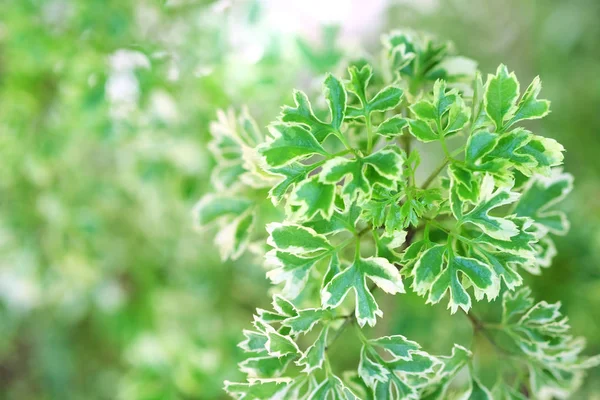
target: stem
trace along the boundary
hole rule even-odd
[[[369,112],[366,112],[365,115],[366,124],[367,138],[367,154],[370,154],[372,150],[373,144],[373,139],[372,126],[371,117]]]
[[[450,161],[450,159],[449,158],[445,158],[442,164],[439,165],[431,174],[425,181],[422,186],[421,189],[427,189],[428,187],[433,181],[441,172],[446,166]]]
[[[467,317],[471,323],[473,327],[474,335],[480,331],[486,339],[496,350],[499,353],[506,356],[515,356],[503,348],[499,345],[497,343],[486,327],[486,324],[484,323],[471,312],[466,312],[463,310],[464,313]]]

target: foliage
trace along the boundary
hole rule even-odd
[[[277,288],[272,310],[259,309],[241,347],[249,354],[239,369],[248,375],[247,383],[226,382],[224,389],[236,398],[445,398],[463,393],[467,398],[565,398],[580,386],[585,370],[600,363],[599,357],[580,357],[584,342],[569,335],[569,327],[557,304],[534,303],[530,290],[522,286],[524,273],[540,274],[557,252],[549,233],[562,236],[569,229],[565,215],[554,208],[572,188],[572,177],[558,169],[563,160],[563,147],[555,140],[534,134],[522,126],[523,121],[542,118],[549,113],[549,101],[538,98],[542,82],[536,77],[522,93],[516,76],[503,64],[484,81],[472,62],[453,55],[451,45],[411,32],[395,31],[383,37],[384,49],[381,66],[362,59],[350,62],[346,81],[328,73],[323,82],[323,96],[328,109],[318,109],[301,90],[294,93],[294,105],[284,107],[264,138],[246,113],[242,113],[236,126],[232,115],[228,129],[213,129],[215,155],[220,161],[232,156],[222,167],[238,169],[232,183],[215,169],[217,194],[205,196],[194,211],[199,225],[220,220],[217,242],[224,257],[238,257],[251,242],[265,240],[251,226],[263,190],[269,189],[269,199],[283,211],[280,219],[267,225],[267,276]],[[472,360],[478,354],[456,344],[447,357],[422,351],[420,344],[397,334],[370,339],[363,330],[380,322],[384,314],[374,294],[379,290],[392,295],[406,293],[408,287],[432,305],[446,300],[451,313],[462,310],[498,352],[516,362],[517,368],[500,373],[494,386],[485,387]],[[341,333],[352,324],[361,343],[359,365],[341,374],[330,365],[336,354],[327,351]],[[428,152],[414,148],[414,141],[442,147],[444,158],[422,183],[415,178],[421,161]],[[504,316],[499,324],[481,322],[472,312],[473,300],[490,302],[501,296]],[[468,369],[470,384],[462,385],[454,379],[464,369]]]

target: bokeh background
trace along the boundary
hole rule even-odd
[[[477,60],[483,73],[493,72],[499,63],[506,63],[525,83],[539,73],[544,85],[543,96],[551,100],[553,112],[535,127],[537,133],[558,139],[567,149],[565,169],[575,175],[575,190],[564,206],[573,222],[570,234],[557,240],[558,256],[542,277],[527,278],[538,300],[561,301],[576,334],[588,338],[588,354],[600,353],[600,28],[600,3],[596,0],[487,0],[337,1],[52,0],[2,0],[0,8],[0,399],[221,399],[223,379],[242,379],[236,364],[244,358],[237,346],[243,328],[249,327],[254,307],[269,305],[268,284],[258,259],[244,256],[237,262],[222,263],[213,242],[214,231],[194,232],[190,209],[210,189],[209,175],[214,162],[207,149],[209,123],[219,108],[247,106],[262,128],[277,116],[281,104],[290,104],[293,87],[317,94],[324,71],[340,71],[342,60],[359,53],[380,51],[379,35],[393,28],[410,28],[427,31],[454,41],[459,53]],[[422,307],[422,299],[409,295],[385,299],[386,320],[376,328],[405,334],[433,352],[447,353],[453,341],[469,341],[470,327],[460,316],[450,317],[444,307]],[[594,369],[576,398],[600,399],[600,372]],[[339,365],[354,366],[358,352],[347,351],[338,358]],[[483,307],[480,313],[494,315]]]

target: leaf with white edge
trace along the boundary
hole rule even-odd
[[[419,398],[418,393],[416,388],[410,386],[394,373],[392,373],[387,381],[383,382],[377,382],[376,386],[373,392],[373,399],[395,399],[418,400]]]
[[[470,351],[463,347],[455,344],[453,348],[450,356],[438,356],[436,359],[442,363],[442,368],[438,371],[437,371],[433,382],[432,382],[423,388],[420,394],[420,399],[433,400],[440,400],[445,399],[446,392],[451,382],[465,365],[470,361],[472,354]]]
[[[517,391],[508,385],[502,382],[498,382],[492,389],[491,393],[493,399],[506,400],[527,400],[527,397]]]
[[[420,345],[416,342],[412,341],[401,335],[394,335],[392,336],[386,336],[369,340],[369,343],[384,350],[393,356],[393,359],[401,358],[404,359],[411,359],[411,354],[420,349]]]
[[[314,371],[322,368],[325,360],[325,350],[327,345],[328,327],[324,327],[313,345],[312,345],[305,351],[300,359],[295,363],[299,366],[304,366],[303,373],[311,374]]]
[[[399,373],[411,375],[418,375],[431,373],[434,371],[434,367],[439,364],[436,358],[422,351],[411,352],[410,358],[407,359],[403,358],[396,358],[393,360],[386,363],[388,368],[393,371]]]
[[[327,155],[326,151],[319,143],[313,134],[300,125],[283,124],[279,123],[268,126],[274,139],[258,147],[258,152],[263,156],[266,163],[271,167],[281,167],[303,158],[317,154],[322,155]]]
[[[402,168],[404,161],[402,155],[397,152],[393,147],[386,147],[371,154],[363,159],[364,163],[373,167],[377,172],[377,173],[386,178],[393,180],[399,179],[402,172]]]
[[[525,92],[520,100],[514,115],[506,125],[508,127],[521,120],[538,119],[542,118],[550,112],[550,101],[546,100],[539,100],[537,99],[542,87],[539,76],[536,76]]]
[[[450,110],[448,114],[448,120],[446,125],[444,129],[444,134],[447,135],[454,134],[464,128],[469,121],[470,115],[470,110],[465,104],[461,97],[457,96],[455,102],[451,105]]]
[[[331,314],[330,310],[322,309],[310,308],[306,309],[298,310],[297,315],[282,321],[282,325],[287,326],[291,328],[290,334],[304,333],[310,331],[317,323],[330,320]]]
[[[264,356],[247,358],[239,364],[240,371],[247,374],[251,377],[271,378],[280,376],[284,372],[291,361],[296,358],[296,354],[290,354],[281,357],[275,356]]]
[[[397,249],[404,244],[406,239],[407,233],[406,231],[395,230],[391,232],[385,232],[379,236],[375,235],[377,254],[378,257],[382,257],[387,259],[391,262],[398,263],[401,261],[401,255],[394,250]]]
[[[369,357],[367,348],[363,346],[361,351],[359,364],[358,369],[358,375],[362,378],[366,385],[372,388],[376,388],[377,382],[384,382],[388,380],[388,375],[391,373],[384,366],[373,360]]]
[[[267,231],[269,235],[267,242],[270,246],[281,251],[294,254],[302,254],[319,251],[332,250],[333,248],[325,236],[316,233],[313,229],[298,225],[290,224],[272,223],[267,226]]]
[[[289,213],[294,220],[309,220],[320,214],[324,219],[330,219],[334,211],[335,186],[331,184],[327,184],[320,181],[318,175],[314,175],[298,184],[294,189],[291,194],[287,204],[289,209]]]
[[[473,256],[484,263],[490,265],[494,271],[505,283],[509,290],[513,290],[522,284],[522,276],[517,272],[515,267],[529,262],[529,259],[521,256],[512,254],[505,252],[494,252],[485,250],[481,247],[477,249],[478,254],[474,254]]]
[[[425,143],[435,141],[439,139],[438,133],[434,132],[430,125],[426,121],[420,120],[408,120],[409,130],[412,135],[419,140]]]
[[[277,378],[275,379],[252,379],[245,383],[238,383],[227,381],[224,382],[224,390],[229,394],[239,400],[261,400],[275,398],[277,394],[285,390],[292,380],[288,378]]]
[[[345,386],[341,379],[334,375],[328,375],[326,379],[322,381],[308,397],[310,400],[357,400],[358,398],[349,388]]]
[[[480,196],[480,178],[476,176],[472,170],[458,164],[451,164],[447,169],[455,187],[455,192],[459,199],[463,201],[468,201],[475,204]]]
[[[200,226],[204,226],[225,216],[238,216],[245,212],[250,207],[255,203],[250,200],[239,196],[229,196],[210,194],[203,197],[195,206],[193,212],[196,223]]]
[[[325,79],[324,84],[325,89],[324,94],[330,110],[331,116],[331,126],[337,131],[339,130],[344,119],[346,109],[347,95],[345,90],[341,82],[331,74],[328,74]]]
[[[288,355],[297,355],[300,351],[296,344],[290,337],[282,335],[267,325],[268,328],[266,333],[267,337],[267,341],[265,345],[266,349],[270,356],[280,357]]]
[[[375,131],[377,134],[391,138],[401,135],[403,131],[408,125],[408,120],[399,116],[394,116],[388,119],[379,124]]]
[[[298,163],[293,163],[282,167],[270,170],[270,172],[283,177],[283,179],[269,190],[269,196],[273,204],[276,205],[280,202],[288,190],[296,184],[304,180],[309,173],[314,169],[312,166]]]
[[[366,109],[368,113],[375,112],[383,112],[387,111],[396,107],[400,104],[402,99],[403,93],[402,89],[394,86],[389,86],[384,88],[375,95],[368,103]]]
[[[446,82],[438,79],[434,84],[433,89],[433,96],[434,118],[441,126],[441,121],[443,116],[451,109],[452,105],[456,103],[459,96],[457,90],[453,89],[449,91],[445,90],[447,89]]]
[[[352,93],[356,95],[360,102],[361,108],[357,108],[353,107],[349,112],[347,117],[353,119],[362,118],[366,118],[373,112],[384,112],[396,107],[402,102],[403,90],[398,87],[391,85],[383,88],[369,100],[367,93],[367,89],[370,81],[373,75],[372,69],[370,65],[366,65],[359,68],[353,65],[348,69],[350,76],[350,80],[348,84],[348,90]]]
[[[356,200],[361,200],[369,196],[371,188],[364,172],[365,166],[361,159],[349,159],[338,157],[328,161],[323,165],[322,170],[318,177],[325,183],[336,184],[344,179],[344,187],[341,193],[348,198],[350,202]]]
[[[253,226],[255,219],[255,214],[252,209],[248,209],[248,210],[223,227],[220,230],[215,237],[215,243],[219,248],[221,259],[222,261],[229,259],[235,260],[239,258],[247,248],[253,228]]]
[[[553,139],[543,137],[531,134],[531,132],[521,128],[517,128],[501,135],[495,148],[484,157],[484,162],[500,159],[507,160],[519,171],[528,177],[536,173],[540,173],[548,175],[551,167],[560,165],[564,158],[563,154],[564,150],[563,146]]]
[[[456,181],[456,179],[453,174],[450,174],[450,180],[449,197],[448,199],[452,213],[457,220],[461,220],[463,217],[463,210],[464,204],[460,197],[459,193],[459,186]]]
[[[441,273],[444,262],[444,256],[447,250],[447,246],[444,244],[437,244],[428,249],[421,255],[411,273],[414,279],[411,287],[418,295],[423,296],[430,290],[433,283]]]
[[[370,257],[365,259],[361,258],[356,259],[353,264],[333,277],[329,283],[322,290],[321,295],[323,307],[337,308],[352,289],[356,295],[355,306],[356,319],[361,327],[367,323],[374,327],[377,316],[382,316],[382,312],[379,308],[373,295],[368,288],[366,280],[368,278],[388,294],[404,293],[404,288],[401,277],[398,271],[388,260],[378,257]]]
[[[349,159],[339,157],[328,161],[324,164],[321,172],[319,175],[321,181],[330,184],[336,184],[344,179],[342,193],[348,200],[348,202],[359,201],[370,198],[372,188],[370,182],[374,179],[381,183],[385,180],[392,183],[402,178],[401,174],[402,170],[403,160],[402,156],[396,151],[389,147],[386,147],[363,158]],[[367,179],[367,167],[373,168],[373,174],[368,174],[371,179]]]
[[[483,299],[484,294],[490,300],[496,297],[500,289],[499,279],[492,268],[476,259],[454,255],[446,245],[435,245],[423,253],[421,257],[411,272],[414,278],[413,285],[414,290],[421,296],[429,293],[427,303],[436,304],[445,296],[446,292],[450,291],[450,299],[448,307],[451,309],[451,313],[455,313],[460,306],[467,313],[471,306],[471,299],[462,283],[467,278],[471,283],[477,300]],[[463,279],[458,276],[460,272]]]
[[[579,385],[583,376],[583,369],[595,366],[599,361],[598,356],[587,358],[580,355],[585,345],[583,338],[573,338],[570,334],[570,329],[567,318],[562,315],[559,309],[560,303],[550,304],[544,301],[534,304],[530,296],[531,292],[528,288],[524,288],[514,293],[506,292],[503,298],[503,311],[502,324],[507,337],[513,342],[511,348],[527,365],[530,377],[530,389],[535,398],[568,397]]]
[[[268,337],[264,333],[247,330],[243,330],[243,333],[246,339],[238,344],[240,348],[247,352],[257,352],[257,353],[265,351],[266,347],[265,347]]]
[[[467,394],[466,400],[493,400],[492,393],[486,387],[481,384],[477,378],[472,377],[471,386]]]
[[[471,244],[484,245],[491,246],[497,250],[520,256],[527,258],[534,258],[536,253],[535,245],[538,241],[539,233],[534,225],[532,220],[528,218],[518,217],[505,217],[510,220],[517,226],[519,233],[508,240],[500,240],[483,233],[478,232],[475,234],[471,232],[472,237]]]
[[[274,249],[266,253],[266,265],[272,268],[266,274],[273,284],[277,285],[283,283],[285,283],[281,293],[290,298],[295,298],[304,288],[309,276],[311,270],[315,264],[327,256],[328,253],[324,253],[306,257],[299,256],[295,254],[278,251]]]
[[[348,86],[348,90],[357,96],[363,106],[364,107],[367,102],[367,88],[371,79],[373,75],[372,67],[368,63],[359,69],[357,66],[350,66],[348,70],[350,77]]]
[[[322,142],[329,134],[333,132],[333,128],[328,124],[320,120],[315,116],[308,98],[305,93],[299,91],[295,91],[293,97],[294,97],[295,107],[285,106],[282,109],[282,113],[280,117],[281,121],[292,123],[299,123],[308,126],[311,132],[319,142]]]
[[[498,135],[483,130],[474,133],[468,139],[465,151],[465,160],[470,166],[478,167],[482,164],[479,163],[481,159],[495,148],[499,139]]]
[[[422,100],[415,103],[409,107],[412,113],[420,119],[423,120],[437,120],[437,111],[434,105],[430,102],[426,100]]]
[[[554,234],[563,235],[567,233],[569,229],[569,223],[564,212],[551,210],[550,209],[565,198],[571,191],[573,187],[573,176],[567,173],[563,173],[559,170],[554,170],[551,176],[547,177],[541,176],[536,176],[530,179],[514,209],[514,213],[519,216],[532,218],[535,223]]]
[[[489,213],[494,209],[504,205],[511,204],[518,200],[520,194],[515,192],[511,192],[509,187],[499,188],[494,191],[494,180],[492,176],[486,174],[483,179],[480,190],[480,196],[476,205],[468,213],[464,214],[459,222],[460,224],[469,223],[475,225],[488,235],[499,240],[508,240],[519,233],[517,225],[509,219],[490,216]]]
[[[519,93],[519,83],[514,73],[509,73],[507,67],[501,64],[498,68],[495,75],[489,75],[485,87],[484,103],[485,111],[494,123],[498,131],[503,129],[506,121],[513,117],[516,111],[516,104]]]

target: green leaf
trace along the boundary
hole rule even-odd
[[[518,216],[532,218],[537,224],[553,234],[562,235],[566,234],[569,229],[569,223],[564,212],[552,210],[555,205],[562,201],[573,188],[573,176],[555,169],[550,177],[536,176],[530,179],[519,200],[514,209],[514,213]]]
[[[465,399],[472,400],[493,400],[492,394],[486,387],[481,384],[477,378],[472,377],[470,390],[468,392],[468,397]]]
[[[279,357],[290,355],[295,355],[300,352],[296,344],[290,337],[282,335],[266,324],[267,329],[266,336],[267,336],[267,340],[265,344],[265,347],[270,356]]]
[[[291,381],[289,378],[277,378],[275,379],[254,379],[247,383],[237,383],[226,381],[224,383],[224,390],[229,394],[237,398],[248,400],[260,400],[272,398],[286,389]]]
[[[507,67],[501,64],[498,68],[495,75],[489,75],[486,83],[484,99],[484,106],[487,114],[495,124],[497,131],[501,131],[504,127],[506,121],[513,117],[516,111],[516,104],[519,93],[519,83],[513,71],[509,74]]]
[[[265,346],[268,339],[266,335],[260,332],[256,332],[248,330],[243,330],[243,333],[246,339],[237,345],[246,352],[256,352],[260,353],[266,350]]]
[[[311,256],[300,256],[293,254],[275,250],[271,250],[266,255],[266,265],[272,268],[266,274],[273,284],[277,285],[282,283],[286,283],[282,289],[282,294],[290,298],[295,298],[302,290],[305,286],[311,270],[315,264],[325,257],[329,253],[324,253]]]
[[[419,119],[426,120],[436,120],[438,116],[436,108],[432,103],[426,100],[422,100],[415,103],[409,107],[413,114],[415,114]]]
[[[289,364],[296,356],[295,353],[280,357],[276,356],[263,356],[247,358],[239,364],[240,371],[249,374],[249,375],[264,378],[271,378],[280,376],[286,369]]]
[[[313,170],[313,167],[309,165],[305,165],[298,163],[292,163],[276,169],[271,169],[270,172],[285,178],[283,179],[269,190],[269,195],[274,205],[278,205],[288,190],[296,184],[304,180],[308,173]]]
[[[253,231],[253,226],[255,219],[255,214],[252,209],[248,209],[248,210],[222,227],[215,237],[215,244],[219,247],[221,259],[222,261],[229,259],[236,260],[243,254],[250,240],[250,236]]]
[[[370,257],[365,259],[361,258],[357,258],[349,267],[335,275],[331,280],[323,289],[321,293],[322,303],[323,307],[329,307],[334,308],[339,306],[350,291],[353,290],[356,297],[355,304],[355,311],[357,320],[360,326],[364,326],[367,323],[372,326],[375,324],[377,316],[383,315],[367,285],[366,279],[368,278],[384,291],[391,294],[404,293],[404,289],[401,277],[397,270],[388,260],[378,257]]]
[[[295,220],[309,220],[319,215],[326,219],[330,219],[334,211],[335,187],[334,185],[321,182],[318,175],[314,175],[298,184],[292,192],[288,202],[288,214]]]
[[[352,119],[365,118],[369,117],[372,112],[384,112],[396,107],[402,102],[403,90],[398,87],[392,85],[385,87],[378,92],[372,99],[368,99],[367,89],[373,75],[372,68],[370,65],[363,65],[360,69],[356,66],[352,66],[348,69],[350,76],[348,87],[349,91],[356,95],[359,100],[361,108],[352,107],[346,116]]]
[[[295,107],[285,106],[282,108],[281,121],[292,123],[299,123],[307,126],[319,143],[323,142],[328,135],[334,132],[334,128],[329,124],[322,121],[315,116],[308,98],[302,91],[295,91],[294,94]]]
[[[368,103],[366,109],[368,113],[375,112],[383,112],[387,111],[396,107],[400,104],[402,99],[403,93],[402,89],[394,86],[387,86],[375,95]]]
[[[561,164],[563,160],[563,154],[564,148],[559,144],[555,140],[534,135],[520,127],[504,134],[500,137],[496,146],[485,158],[484,161],[492,160],[498,158],[510,161],[514,167],[526,176],[530,176],[535,173],[549,174],[550,168]]]
[[[362,201],[371,197],[371,193],[373,182],[368,182],[374,180],[386,186],[391,183],[393,188],[394,182],[402,178],[401,174],[403,162],[402,156],[396,151],[388,147],[373,153],[366,157],[362,158],[349,159],[339,157],[331,160],[325,163],[319,176],[322,181],[329,184],[336,184],[344,179],[342,193],[347,199],[349,203],[356,201]],[[367,179],[367,167],[373,168],[373,173],[369,177],[372,179]]]
[[[436,374],[434,381],[423,388],[420,398],[428,400],[441,400],[446,398],[446,392],[451,382],[465,365],[469,362],[472,356],[471,352],[463,347],[455,344],[453,348],[450,356],[438,356],[436,359],[442,363],[442,367]]]
[[[409,358],[396,358],[393,360],[386,363],[389,369],[397,373],[409,375],[422,375],[434,372],[434,368],[438,363],[437,359],[422,351],[413,351]]]
[[[358,400],[358,397],[348,388],[344,384],[341,379],[334,375],[328,375],[326,379],[322,381],[308,397],[309,399],[313,400]]]
[[[426,143],[438,140],[439,136],[433,131],[430,125],[426,121],[420,120],[409,120],[408,122],[409,126],[409,130],[412,135],[419,140]]]
[[[361,103],[363,107],[367,104],[367,89],[370,81],[373,75],[372,67],[368,64],[361,66],[360,70],[357,66],[350,66],[348,70],[350,77],[349,86],[349,90],[357,96]]]
[[[338,132],[344,119],[346,107],[347,97],[346,91],[340,81],[332,75],[328,74],[325,79],[324,84],[325,87],[324,94],[330,110],[331,116],[331,126]]]
[[[465,152],[465,161],[471,166],[479,166],[479,161],[496,147],[499,137],[497,134],[490,133],[486,131],[478,131],[470,136],[467,142]]]
[[[480,178],[475,175],[473,171],[465,166],[455,163],[448,166],[448,171],[451,178],[455,193],[460,200],[464,201],[468,201],[475,204],[480,196]]]
[[[292,162],[315,154],[326,155],[327,153],[319,143],[312,133],[299,125],[281,124],[274,124],[269,127],[271,133],[274,139],[258,148],[259,153],[264,157],[267,164],[272,167],[280,167],[292,163]]]
[[[469,223],[475,225],[488,235],[499,240],[508,240],[512,237],[518,235],[519,230],[516,224],[510,219],[490,216],[489,213],[496,208],[513,203],[520,197],[519,193],[511,192],[509,187],[499,188],[494,191],[494,181],[491,175],[485,175],[482,181],[480,192],[480,196],[476,205],[468,213],[464,214],[459,222],[460,224]]]
[[[538,100],[537,98],[542,88],[540,79],[538,75],[532,82],[526,90],[519,102],[517,109],[514,115],[507,124],[508,127],[521,120],[536,119],[542,118],[550,112],[550,102],[547,100]]]
[[[360,359],[358,369],[358,373],[368,387],[374,388],[377,386],[377,382],[384,382],[388,380],[388,376],[390,372],[382,365],[374,361],[368,356],[368,352],[367,348],[363,345],[360,355]]]
[[[530,386],[532,393],[535,397],[543,397],[547,395],[555,395],[561,397],[568,397],[578,386],[583,376],[583,370],[597,365],[599,361],[598,357],[585,358],[580,355],[584,347],[582,339],[571,337],[567,318],[563,317],[559,309],[561,303],[549,304],[545,300],[534,305],[530,296],[531,292],[528,288],[524,288],[514,293],[506,292],[503,297],[503,313],[502,324],[507,337],[512,343],[506,342],[506,346],[511,345],[512,352],[526,363],[530,374]]]
[[[204,226],[225,216],[239,216],[247,210],[254,204],[251,200],[238,196],[229,196],[210,194],[205,196],[195,205],[193,213],[199,226]]]
[[[325,183],[332,184],[336,184],[344,179],[342,194],[351,202],[356,200],[361,201],[370,196],[371,187],[365,175],[365,165],[361,159],[349,159],[338,157],[328,161],[323,165],[322,170],[318,177]]]
[[[424,252],[412,271],[414,289],[420,296],[429,293],[427,303],[436,304],[445,296],[446,292],[450,291],[450,299],[448,307],[451,309],[451,313],[455,313],[460,306],[467,313],[471,306],[471,298],[466,291],[463,282],[467,279],[472,283],[475,296],[479,301],[485,294],[490,300],[498,295],[500,287],[498,278],[491,267],[473,258],[456,256],[444,245],[435,245]],[[460,272],[463,279],[459,276]]]
[[[408,122],[406,119],[399,116],[394,116],[384,121],[376,128],[375,132],[380,135],[392,138],[402,134],[403,129],[408,126]]]
[[[307,309],[303,309],[298,311],[297,315],[282,321],[282,325],[287,326],[291,328],[290,334],[304,333],[309,332],[319,321],[327,321],[331,315],[328,310],[320,309],[311,308]]]
[[[514,288],[522,284],[522,278],[516,270],[516,266],[521,266],[527,263],[531,260],[522,256],[500,251],[496,252],[483,249],[482,246],[477,248],[477,252],[473,256],[482,262],[491,266],[496,274],[503,280],[509,290],[514,290]]]
[[[392,355],[394,360],[399,358],[406,359],[411,359],[411,354],[420,349],[420,345],[416,342],[412,341],[401,335],[394,335],[392,336],[386,336],[375,339],[369,340],[369,343],[386,351],[391,355]]]
[[[332,250],[333,248],[325,236],[317,234],[313,229],[293,224],[272,223],[266,226],[269,234],[267,241],[268,244],[276,249],[289,253],[296,254],[303,254],[317,251],[328,250]]]
[[[466,126],[469,121],[470,115],[470,110],[465,104],[461,97],[457,96],[455,102],[450,106],[450,110],[448,114],[448,120],[445,128],[444,129],[444,134],[447,135],[453,134],[459,131]]]
[[[328,328],[324,327],[321,332],[313,345],[312,345],[305,351],[300,359],[295,363],[299,366],[304,366],[303,373],[311,374],[314,370],[321,369],[325,361],[325,351],[327,344],[327,340]]]

